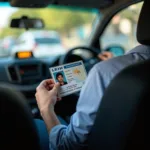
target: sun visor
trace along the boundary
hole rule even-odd
[[[35,8],[40,7],[45,7],[51,4],[58,5],[67,6],[71,6],[75,7],[73,6],[88,8],[103,8],[108,6],[114,3],[114,0],[10,0],[10,2],[11,6],[18,7],[33,7],[31,8],[37,7]]]

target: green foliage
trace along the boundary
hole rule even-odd
[[[64,9],[47,8],[43,9],[19,9],[10,16],[9,21],[10,22],[12,18],[19,18],[23,16],[27,16],[33,18],[41,18],[44,20],[45,24],[45,29],[50,30],[55,30],[61,32],[61,33],[68,32],[72,29],[79,26],[83,25],[87,23],[91,23],[91,22],[95,16],[95,13],[93,16],[93,13],[89,12],[77,11],[73,11],[65,9]],[[12,34],[17,36],[22,32],[25,30],[15,29],[14,29],[7,27],[6,27],[0,35],[2,37]]]
[[[123,18],[129,19],[132,23],[137,23],[138,21],[139,16],[143,3],[139,3],[134,5],[133,5],[129,7],[121,12],[120,11],[120,16]]]

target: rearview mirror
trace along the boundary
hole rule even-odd
[[[125,54],[125,50],[122,46],[118,45],[113,45],[108,47],[103,51],[107,51],[113,53],[114,56],[121,56]]]
[[[29,18],[25,16],[21,17],[23,18],[12,19],[11,22],[10,27],[15,28],[25,28],[27,30],[31,28],[32,30],[32,28],[35,29],[40,29],[44,28],[45,24],[44,26],[44,23],[42,19],[34,18]]]

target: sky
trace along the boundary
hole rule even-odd
[[[9,17],[13,14],[12,13],[16,11],[16,8],[9,8],[3,7],[5,8],[0,8],[0,28],[5,27],[7,25]]]

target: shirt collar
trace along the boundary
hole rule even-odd
[[[138,53],[146,53],[150,54],[150,46],[142,45],[140,45],[136,47],[130,51],[125,54]]]

